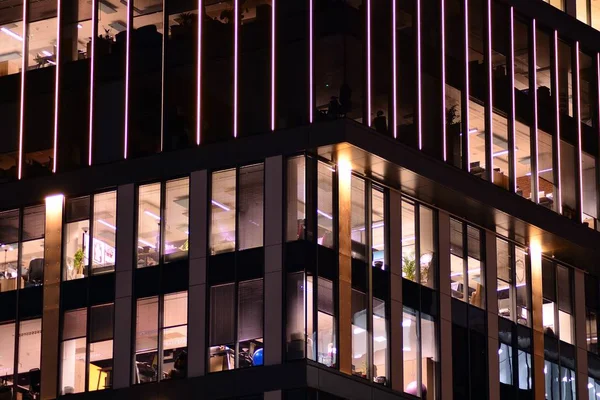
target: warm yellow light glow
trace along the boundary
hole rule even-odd
[[[62,211],[62,208],[64,200],[64,195],[62,194],[58,194],[56,195],[52,195],[45,198],[46,207],[46,211],[47,213],[51,212]]]
[[[537,240],[532,240],[530,244],[530,254],[532,261],[535,257],[535,259],[541,259],[542,254],[542,250],[541,243]]]
[[[341,157],[338,161],[338,171],[340,176],[344,175],[350,175],[352,170],[352,165],[350,161],[346,158],[345,157]]]

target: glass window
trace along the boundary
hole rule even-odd
[[[3,382],[6,386],[12,387],[14,374],[15,340],[15,330],[16,326],[14,322],[0,325],[0,387]]]
[[[221,171],[212,173],[211,191],[212,195],[210,248],[213,255],[225,252],[235,251],[236,237],[235,219],[236,217],[236,169]]]
[[[373,356],[373,378],[376,383],[387,384],[389,374],[388,373],[389,364],[388,345],[388,323],[386,315],[386,305],[385,301],[374,297],[373,300]]]
[[[335,366],[337,358],[337,344],[335,332],[335,319],[333,289],[333,282],[319,276],[318,281],[318,308],[317,323],[318,329],[317,340],[317,346],[318,350],[317,361],[329,367]]]
[[[562,341],[572,344],[574,339],[573,335],[574,329],[573,324],[572,293],[571,288],[572,282],[571,271],[567,268],[543,258],[542,267],[543,291],[543,324],[546,335],[557,337]]]
[[[187,377],[187,350],[188,296],[187,292],[178,292],[180,293],[169,294],[164,296],[162,326],[162,350],[163,354],[161,375],[163,379],[182,378]]]
[[[66,216],[67,222],[65,228],[63,243],[64,244],[63,257],[63,280],[79,279],[88,275],[89,257],[89,244],[90,224],[89,217],[90,197],[86,196],[81,198],[67,199],[66,204]]]
[[[18,246],[19,228],[19,210],[13,210],[0,213],[0,292],[16,290],[17,286],[19,244]]]
[[[451,271],[450,275],[452,296],[460,299],[480,308],[485,308],[485,280],[483,276],[482,257],[481,231],[469,225],[463,223],[452,218],[450,222],[451,228]],[[468,284],[465,288],[465,276]],[[466,288],[467,296],[463,295]]]
[[[590,0],[591,25],[596,29],[600,29],[600,0]]]
[[[371,225],[372,261],[372,266],[380,269],[387,270],[386,259],[386,248],[385,205],[385,193],[376,188],[372,188],[371,197]]]
[[[416,282],[417,282],[417,278],[416,259],[415,255],[416,251],[416,240],[415,213],[415,207],[414,203],[404,200],[402,202],[402,256],[403,260],[402,273],[403,278]]]
[[[159,301],[158,297],[137,299],[136,322],[135,351],[134,376],[134,383],[140,383],[153,382],[158,380],[158,353]]]
[[[0,29],[4,36],[0,42],[0,54],[5,55],[0,63],[0,77],[21,72],[22,64],[22,49],[24,33],[24,25],[22,20],[23,14],[22,10],[23,6],[23,0],[18,0],[11,3],[11,7],[4,7],[0,19]]]
[[[318,162],[317,215],[317,243],[326,247],[333,248],[335,243],[333,226],[334,222],[334,205],[333,201],[334,185],[334,178],[335,169],[331,166],[322,162]]]
[[[258,164],[256,165],[241,167],[239,173],[239,203],[237,208],[238,212],[238,237],[239,241],[238,248],[242,250],[259,247],[263,246],[263,238],[264,190],[264,164]]]
[[[573,321],[572,293],[571,288],[572,280],[570,270],[563,266],[557,265],[557,273],[556,277],[558,286],[558,303],[559,325],[559,336],[562,341],[573,344]]]
[[[519,389],[526,390],[532,390],[533,384],[532,358],[531,354],[521,350],[518,350],[518,367]]]
[[[531,285],[528,276],[529,271],[528,260],[528,254],[525,249],[515,247],[515,272],[516,294],[516,304],[517,308],[516,312],[517,322],[530,327],[531,321],[530,312],[531,314],[530,293]]]
[[[465,283],[464,243],[463,223],[454,219],[450,219],[450,259],[451,263],[450,280],[452,296],[464,301],[466,300],[464,295]]]
[[[287,166],[287,224],[286,237],[287,241],[291,241],[305,239],[306,219],[306,158],[303,156],[288,159]]]
[[[364,180],[352,175],[351,182],[351,237],[352,257],[358,259],[365,261],[367,253],[367,243],[366,218],[365,210],[366,192],[366,184]]]
[[[226,370],[230,370],[235,368],[235,284],[229,284],[211,287],[210,292],[210,310],[209,343],[210,348],[209,357],[209,372],[214,372]]]
[[[436,397],[436,380],[438,365],[438,353],[436,337],[436,326],[435,319],[431,316],[416,311],[404,306],[403,321],[402,320],[403,337],[404,375],[404,392],[424,399]]]
[[[307,322],[306,318],[310,308],[306,308],[309,302],[308,298],[311,298],[310,302],[312,305],[312,299],[313,293],[311,284],[310,291],[308,290],[304,272],[297,272],[293,273],[289,273],[287,277],[286,292],[286,315],[287,319],[286,326],[287,359],[291,360],[304,358],[306,353],[306,348],[308,336],[306,331],[307,329]]]
[[[61,349],[62,349],[60,383],[60,393],[64,395],[66,394],[81,393],[85,391],[86,343],[87,309],[83,309],[73,311],[65,312],[63,322],[62,342]]]
[[[91,307],[90,311],[89,356],[89,363],[88,390],[92,391],[108,389],[112,387],[113,349],[113,332],[114,310],[113,304]]]
[[[512,285],[513,281],[512,278],[513,274],[511,253],[509,243],[501,239],[497,238],[496,240],[497,250],[497,273],[498,277],[497,282],[498,309],[499,315],[512,320],[514,318],[514,314],[512,311],[512,292],[513,290]]]
[[[582,188],[583,200],[582,198],[583,206],[583,222],[593,229],[597,225],[598,211],[597,197],[596,168],[596,161],[594,157],[582,151],[581,155],[582,157]]]
[[[41,363],[41,349],[42,323],[42,319],[32,319],[34,320],[21,321],[19,327],[18,371],[19,377],[17,392],[23,394],[28,391],[33,393],[39,396],[40,390],[40,385],[41,375],[40,371]]]
[[[367,298],[366,294],[358,290],[352,289],[351,296],[352,318],[352,374],[366,379],[368,375],[368,348],[367,341],[368,337],[367,316]]]
[[[263,365],[263,279],[259,279],[250,281],[240,282],[238,290],[238,362],[238,368],[242,368]]]
[[[498,350],[499,360],[500,382],[502,384],[509,385],[513,385],[513,376],[512,347],[506,344],[501,343]]]
[[[586,310],[586,334],[587,350],[596,354],[598,354],[598,320],[596,311],[588,308]]]
[[[165,214],[164,243],[163,247],[164,255],[164,261],[169,262],[187,257],[189,246],[189,178],[184,178],[166,182],[165,205]]]
[[[114,271],[116,242],[116,225],[117,195],[115,191],[103,193],[94,195],[93,204],[93,226],[92,257],[92,274],[99,274]]]
[[[577,399],[576,390],[576,376],[575,371],[561,366],[560,371],[560,375],[561,389],[560,387],[561,395],[561,400],[573,400]]]
[[[142,268],[157,265],[159,262],[159,253],[161,225],[161,183],[156,183],[138,187],[138,219],[137,242],[137,268]]]
[[[467,267],[469,294],[469,303],[480,308],[485,308],[485,280],[483,272],[482,245],[482,235],[480,230],[470,226],[467,226]]]
[[[431,288],[435,288],[436,284],[436,279],[435,272],[437,260],[437,255],[435,249],[435,241],[434,234],[436,231],[435,226],[434,213],[432,209],[419,205],[419,228],[420,268],[420,280],[422,284]]]
[[[45,219],[45,205],[31,207],[25,208],[23,214],[22,238],[21,249],[21,281],[20,288],[24,287],[39,286],[43,284],[44,258],[44,241]]]

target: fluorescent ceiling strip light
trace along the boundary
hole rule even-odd
[[[147,246],[148,246],[153,249],[156,249],[156,246],[153,244],[147,241],[142,239],[138,239],[138,242]]]
[[[145,210],[144,213],[145,214],[159,221],[160,221],[161,217],[152,212],[148,210]]]
[[[101,219],[100,218],[97,222],[104,225],[109,228],[116,231],[117,229],[117,227],[116,226],[105,221]]]
[[[230,208],[223,204],[217,201],[213,200],[212,199],[211,203],[216,206],[226,211],[230,211]]]
[[[509,154],[509,150],[503,150],[495,153],[493,153],[493,157],[498,157],[502,156],[507,155]]]
[[[542,173],[550,172],[553,171],[553,168],[547,168],[549,169],[540,170],[538,171],[538,175]],[[528,172],[524,175],[526,176],[530,176],[533,174],[530,172]]]
[[[6,27],[2,27],[0,30],[1,31],[6,34],[12,37],[17,40],[22,42],[23,40],[23,38],[19,35],[13,32],[7,28]]]
[[[320,210],[317,210],[317,213],[330,220],[333,220],[333,217],[330,215]]]

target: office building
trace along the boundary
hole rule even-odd
[[[0,6],[0,400],[69,398],[76,399],[259,399],[590,400],[600,397],[600,348],[598,342],[600,226],[600,0],[4,0]]]

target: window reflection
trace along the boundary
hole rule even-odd
[[[235,250],[236,233],[235,229],[236,207],[236,169],[216,172],[212,174],[212,182],[211,191],[212,195],[211,206],[211,230],[210,243],[211,253],[212,255]]]
[[[138,219],[137,242],[137,267],[140,268],[157,265],[159,262],[159,256],[161,228],[161,183],[139,186],[138,197]]]
[[[333,202],[334,184],[334,176],[335,170],[329,165],[322,162],[318,162],[318,168],[317,211],[317,240],[318,244],[332,249],[335,243],[333,226],[334,222],[334,206]]]
[[[287,187],[286,191],[287,197],[287,222],[286,237],[287,241],[291,241],[305,239],[306,221],[306,158],[303,156],[288,158],[287,167]]]
[[[238,221],[238,230],[239,250],[243,250],[262,246],[263,242],[264,184],[264,164],[258,164],[240,168],[239,177],[239,188]]]
[[[164,253],[164,261],[167,262],[178,260],[187,257],[189,249],[189,178],[174,180],[166,182],[165,205],[165,212],[164,245],[163,249]]]
[[[41,364],[41,352],[42,320],[40,318],[20,322],[19,329],[18,369],[19,379],[17,383],[17,392],[23,396],[30,391],[37,395],[40,393],[41,374],[40,370]]]
[[[436,385],[438,354],[436,338],[436,326],[434,318],[430,316],[407,307],[404,307],[402,324],[403,336],[404,391],[409,394],[425,399],[430,398],[435,398],[437,390]]]
[[[16,290],[17,286],[18,267],[19,239],[19,210],[0,212],[0,292]]]

